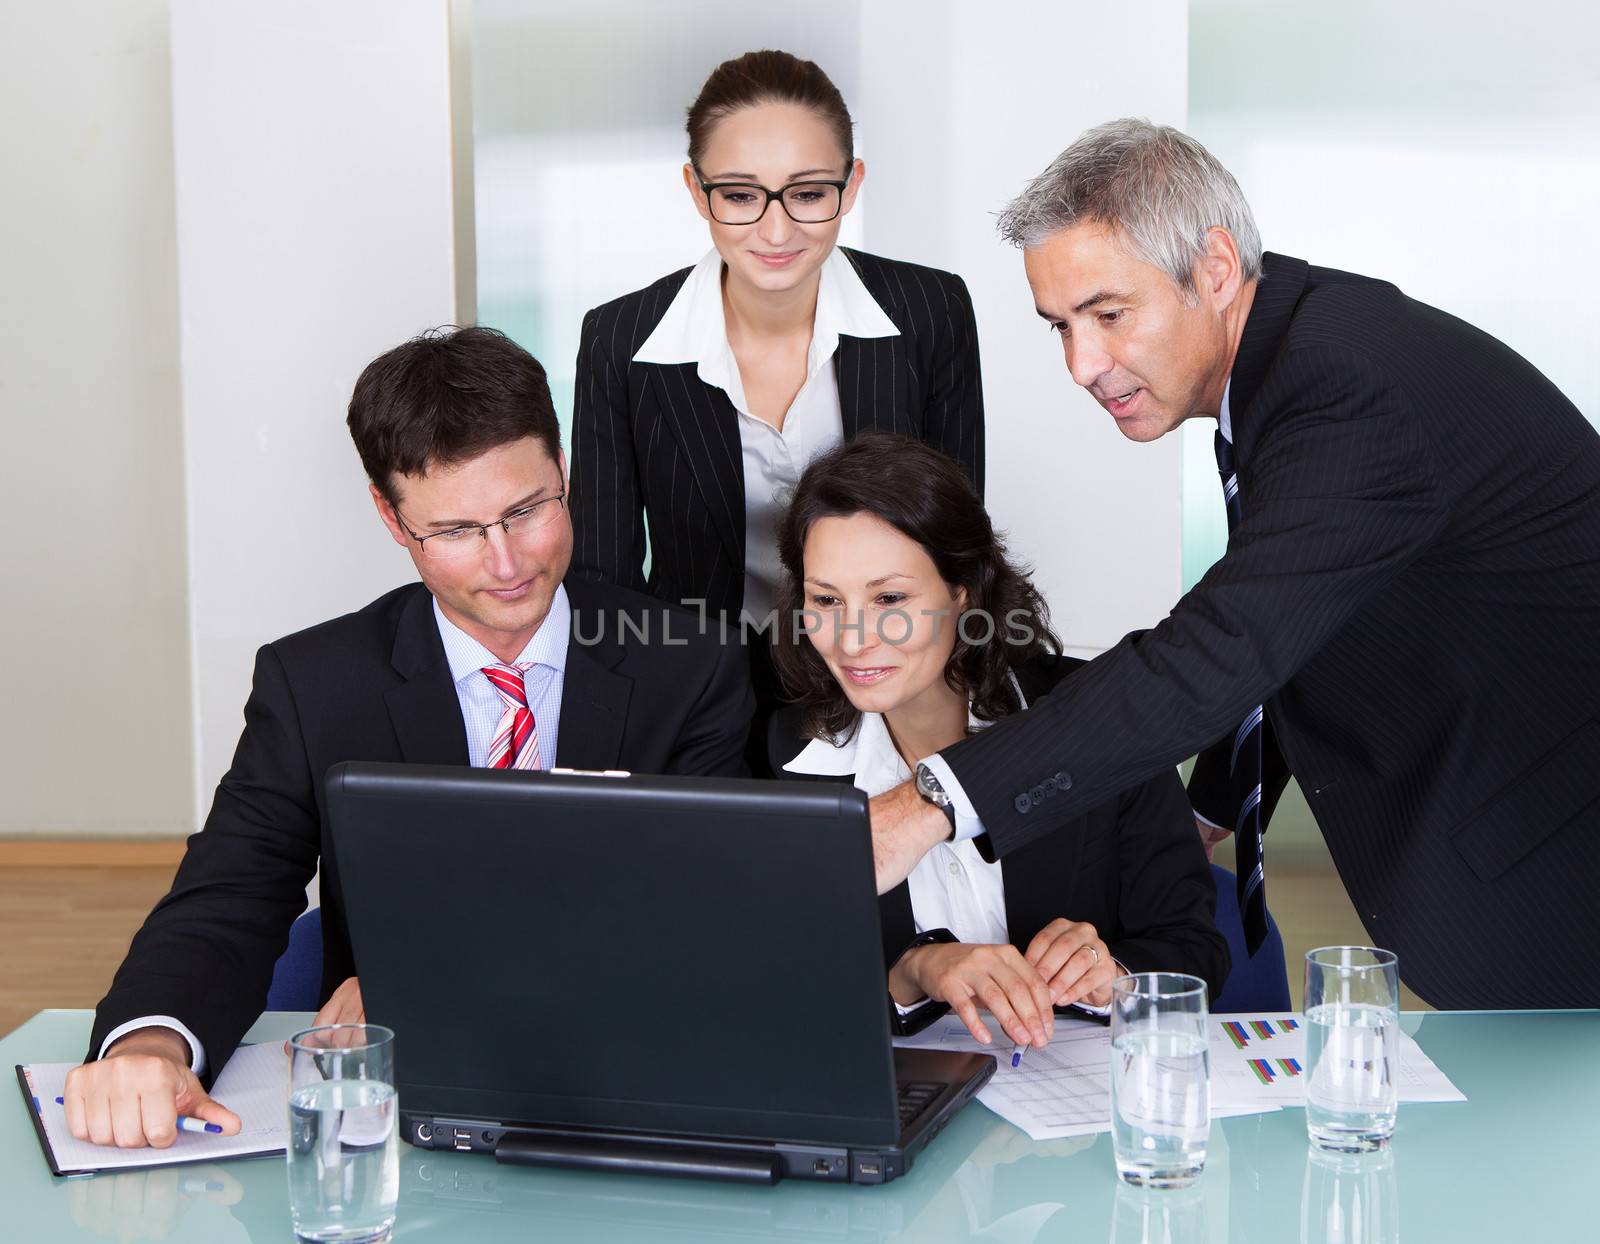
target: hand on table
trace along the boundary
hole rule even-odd
[[[1043,976],[1011,945],[938,943],[916,947],[905,954],[890,972],[890,991],[895,998],[924,996],[948,1004],[979,1042],[988,1045],[994,1038],[979,1016],[979,1005],[988,1010],[1006,1035],[1019,1044],[1044,1047],[1053,1035],[1054,1023],[1050,993]]]
[[[1046,983],[1053,1005],[1066,1006],[1081,1002],[1098,1008],[1109,1005],[1111,998],[1111,982],[1124,973],[1092,925],[1057,918],[1035,935],[1023,956]]]
[[[241,1120],[224,1106],[210,1098],[191,1069],[188,1043],[172,1029],[151,1027],[137,1030],[119,1039],[102,1058],[73,1069],[68,1075],[62,1101],[70,1132],[76,1139],[125,1148],[153,1147],[164,1150],[178,1138],[177,1119],[181,1114],[219,1125],[225,1135],[238,1134]]]
[[[341,1024],[366,1024],[366,1019],[358,977],[352,976],[344,981],[333,993],[314,1018],[312,1027]]]

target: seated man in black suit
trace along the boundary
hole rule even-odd
[[[324,773],[341,760],[534,768],[564,767],[739,776],[753,705],[741,651],[689,614],[617,586],[566,579],[573,532],[565,505],[567,470],[544,370],[531,356],[493,329],[472,328],[424,335],[375,359],[356,382],[348,420],[380,517],[421,577],[353,613],[267,645],[259,651],[240,744],[201,833],[191,838],[171,890],[149,916],[97,1011],[88,1060],[69,1075],[64,1103],[71,1131],[80,1139],[126,1147],[171,1145],[179,1113],[237,1129],[239,1120],[205,1090],[262,1008],[273,969],[320,862],[324,947],[322,1023],[360,1019],[361,1004],[335,863],[325,847]]]

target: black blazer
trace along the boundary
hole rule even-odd
[[[743,604],[745,553],[745,492],[737,410],[724,392],[699,380],[695,364],[637,364],[631,359],[661,320],[691,270],[687,268],[589,312],[584,318],[576,367],[570,496],[575,536],[573,574],[639,589],[673,603],[704,600],[709,613],[734,619]],[[891,431],[926,442],[955,459],[982,492],[984,435],[977,335],[971,300],[959,276],[841,248],[871,294],[900,331],[898,337],[863,339],[841,336],[835,359],[845,439],[869,429]],[[646,520],[650,531],[650,573],[644,574]]]
[[[96,1014],[89,1056],[94,1059],[106,1034],[126,1021],[149,1015],[171,1015],[190,1027],[207,1051],[208,1075],[215,1075],[262,1009],[274,968],[319,862],[323,923],[322,999],[355,972],[336,865],[326,843],[324,774],[341,760],[468,765],[464,720],[426,587],[414,583],[386,594],[362,610],[266,645],[259,651],[242,734],[231,768],[221,780],[202,832],[191,837],[172,887],[140,929]],[[696,618],[624,589],[568,580],[574,635],[568,651],[555,765],[739,777],[752,705],[742,654],[713,630],[702,636]],[[623,613],[648,628],[649,646],[621,635]],[[673,647],[660,646],[662,617],[671,612]]]
[[[1233,371],[1230,401],[1243,519],[1224,556],[1155,629],[1125,639],[1026,714],[952,748],[945,757],[984,821],[990,851],[1004,857],[1076,818],[1082,811],[1232,733],[1248,708],[1262,702],[1278,750],[1277,789],[1290,771],[1298,778],[1371,939],[1398,953],[1402,977],[1432,1005],[1459,1008],[1600,1005],[1600,562],[1600,435],[1538,370],[1501,343],[1385,283],[1268,254]]]
[[[1174,768],[1084,811],[1051,832],[1019,848],[1001,861],[1008,932],[1012,944],[1023,952],[1038,931],[1060,916],[1093,925],[1118,961],[1132,972],[1165,971],[1193,974],[1207,981],[1213,995],[1221,989],[1231,966],[1226,940],[1215,925],[1215,884],[1183,788]],[[880,919],[886,970],[894,964],[917,937],[907,882],[880,896]],[[1034,659],[1015,671],[1027,703],[1033,704],[1084,663],[1068,657]],[[810,777],[786,772],[781,768],[804,747],[797,706],[778,714],[769,728],[775,770],[784,780]],[[903,1017],[891,1006],[892,1021],[899,1032],[917,1032],[949,1009],[932,1003]],[[851,780],[831,776],[814,780]]]

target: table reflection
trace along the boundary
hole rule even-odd
[[[1172,1190],[1139,1188],[1119,1183],[1116,1193],[1110,1239],[1113,1244],[1202,1244],[1210,1239],[1207,1215],[1207,1188],[1204,1175],[1190,1188]]]
[[[105,1173],[67,1181],[65,1189],[68,1213],[74,1225],[96,1236],[124,1243],[166,1240],[180,1225],[191,1205],[198,1201],[230,1209],[244,1200],[245,1188],[232,1173],[220,1165],[205,1164]]]
[[[1309,1145],[1306,1159],[1301,1208],[1301,1244],[1397,1244],[1399,1237],[1399,1216],[1396,1168],[1393,1147],[1376,1153],[1355,1155],[1330,1153]]]

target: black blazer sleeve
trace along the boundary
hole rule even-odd
[[[925,413],[924,437],[927,443],[954,459],[968,472],[980,497],[984,494],[985,476],[984,410],[977,330],[973,305],[965,283],[959,276],[947,273],[943,313],[935,316],[936,335]]]
[[[1291,677],[1371,594],[1404,570],[1433,540],[1448,516],[1423,433],[1397,388],[1381,372],[1343,350],[1321,345],[1301,348],[1274,366],[1278,389],[1263,388],[1253,400],[1276,413],[1249,460],[1249,505],[1222,558],[1157,628],[1120,642],[1022,715],[999,723],[945,752],[946,759],[985,826],[987,851],[1000,858],[1218,739]],[[1044,781],[1063,772],[1071,777],[1070,789],[1046,791]]]
[[[315,791],[297,711],[281,661],[270,645],[258,651],[252,690],[245,707],[245,727],[230,768],[221,781],[202,831],[190,838],[170,891],[146,917],[96,1014],[87,1059],[96,1059],[105,1036],[123,1023],[146,1016],[167,1014],[183,1022],[204,1046],[208,1087],[263,1009],[276,961],[286,947],[291,924],[306,906],[305,889],[318,868],[320,833]]]
[[[1117,809],[1118,927],[1106,942],[1116,960],[1133,973],[1159,971],[1189,973],[1205,980],[1215,996],[1227,978],[1231,962],[1226,942],[1215,923],[1216,896],[1212,873],[1193,823],[1189,803],[1176,772],[1170,770],[1120,796]]]
[[[634,448],[626,360],[617,359],[619,317],[615,312],[602,318],[603,307],[588,311],[582,324],[577,362],[572,425],[571,503],[574,540],[571,572],[579,577],[617,584],[638,591],[646,591],[644,503]]]

